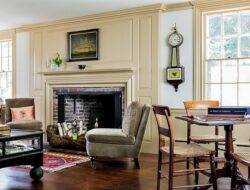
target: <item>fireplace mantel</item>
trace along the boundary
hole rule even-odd
[[[50,125],[53,121],[53,90],[56,88],[75,88],[94,87],[92,88],[99,87],[119,87],[124,88],[124,107],[127,107],[131,102],[135,100],[135,90],[136,88],[134,67],[123,67],[122,68],[102,69],[101,68],[95,69],[90,68],[83,71],[59,71],[41,72],[41,75],[43,75],[43,81],[45,82],[45,86],[44,95],[46,104],[45,117],[45,126]]]
[[[134,67],[129,67],[127,68],[98,68],[92,69],[94,68],[83,70],[70,70],[54,71],[50,71],[38,72],[38,74],[47,75],[69,75],[80,74],[101,73],[109,73],[116,72],[114,73],[125,72],[131,72],[137,69]]]

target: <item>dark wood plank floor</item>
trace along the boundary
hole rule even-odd
[[[45,173],[44,176],[40,182],[33,182],[29,176],[29,170],[13,167],[0,169],[0,190],[75,190],[152,190],[156,189],[156,173],[157,159],[156,155],[145,154],[141,154],[140,162],[141,164],[141,170],[135,169],[133,161],[127,159],[125,160],[113,160],[105,159],[97,160],[97,170],[92,169],[89,162],[88,162],[53,173]],[[189,177],[185,176],[186,177],[180,177],[174,181],[175,183],[182,184],[188,183],[193,183],[193,176]],[[162,179],[162,189],[167,189],[166,181]],[[202,176],[202,181],[206,181],[208,179]],[[246,168],[243,168],[244,173],[246,173]]]

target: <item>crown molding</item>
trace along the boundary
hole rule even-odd
[[[98,21],[103,19],[116,18],[127,16],[131,16],[140,14],[144,14],[158,12],[163,11],[167,8],[165,4],[153,4],[155,5],[150,5],[141,7],[126,9],[114,11],[103,13],[89,15],[71,18],[51,21],[36,24],[24,25],[17,28],[17,32],[21,32],[33,30],[59,26],[64,25],[66,25],[78,23],[89,22]]]
[[[193,4],[189,1],[189,2],[180,3],[172,4],[167,4],[164,12],[176,11],[180,10],[191,9],[193,8]]]
[[[16,34],[16,30],[14,29],[9,29],[7,30],[0,30],[0,38],[10,38]]]
[[[223,9],[233,9],[237,7],[237,8],[244,7],[249,7],[250,5],[250,1],[248,0],[194,0],[190,2],[195,6],[195,7],[204,11],[211,11]]]

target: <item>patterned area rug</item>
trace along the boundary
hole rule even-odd
[[[49,173],[61,170],[65,168],[71,167],[76,165],[82,163],[86,162],[90,160],[89,158],[85,156],[81,156],[68,154],[51,152],[44,152],[43,155],[43,164],[42,168],[44,171],[45,172],[49,172]],[[31,168],[31,166],[20,166],[26,168]]]

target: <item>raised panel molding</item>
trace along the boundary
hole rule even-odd
[[[37,73],[42,71],[43,56],[42,58],[43,51],[41,50],[43,49],[42,46],[43,43],[42,42],[43,36],[41,32],[39,32],[34,34],[33,45],[34,50],[33,55],[33,60],[32,58],[34,65],[33,63],[33,68],[32,75],[30,76],[34,76],[33,79],[34,79],[33,84],[33,86],[34,90],[38,90],[42,88],[42,75]]]
[[[50,65],[50,61],[52,57],[53,58],[57,52],[61,54],[59,55],[64,59],[66,59],[67,55],[67,48],[66,50],[67,44],[67,37],[66,39],[67,33],[63,30],[52,30],[47,32],[43,39],[44,49],[44,69],[48,69]]]
[[[152,125],[153,127],[152,122],[152,112],[150,112],[150,113],[147,124],[144,136],[144,141],[147,142],[152,142]],[[139,97],[138,100],[143,104],[147,104],[152,105],[152,97],[149,97],[145,96],[143,97]]]
[[[35,106],[35,108],[42,108],[43,106],[42,107],[43,102],[42,100],[42,96],[34,96]],[[44,118],[43,117],[44,113],[43,115],[41,111],[43,109],[35,109],[35,116],[36,120],[43,121]],[[45,131],[45,126],[43,126],[43,127]]]
[[[100,61],[105,63],[124,62],[132,62],[133,48],[133,19],[122,19],[124,20],[109,22],[104,24],[99,28],[99,32],[100,46],[99,48],[101,53],[100,56]]]
[[[152,85],[152,16],[144,16],[146,17],[141,17],[139,21],[139,55],[138,74],[139,78],[138,82],[138,86],[140,90],[143,89],[151,89]]]

